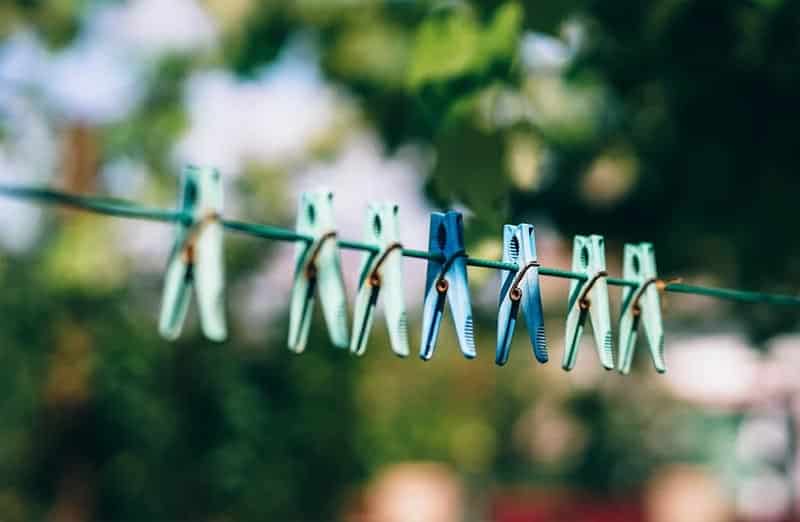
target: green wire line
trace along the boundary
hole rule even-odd
[[[699,295],[755,304],[759,303],[766,304],[800,306],[800,297],[786,295],[772,294],[731,289],[706,287],[676,283],[666,284],[664,290],[669,292]]]
[[[430,252],[403,248],[402,252],[403,256],[408,257],[422,259],[429,259],[436,260],[437,256],[433,256]],[[440,259],[443,261],[443,258]]]
[[[357,250],[374,253],[378,253],[380,249],[376,246],[354,241],[346,240],[338,240],[338,245],[342,248],[354,250]]]
[[[221,222],[224,228],[234,231],[261,238],[272,239],[282,241],[302,241],[308,243],[313,241],[312,237],[281,228],[268,225],[263,225],[223,219]]]
[[[17,186],[0,185],[0,195],[4,195],[19,199],[25,199],[50,204],[59,204],[79,209],[112,216],[159,221],[164,222],[190,221],[191,217],[177,211],[158,209],[150,209],[128,201],[111,198],[85,197],[48,189]]]
[[[110,216],[166,222],[181,222],[190,224],[193,217],[180,211],[144,207],[136,203],[119,199],[75,195],[50,189],[0,184],[0,195],[48,204],[58,204]],[[668,292],[698,295],[747,303],[756,303],[793,306],[800,306],[800,297],[722,288],[716,288],[676,283],[665,284],[664,290]],[[313,237],[275,226],[222,219],[221,224],[226,229],[255,237],[283,241],[301,241],[309,244],[313,242]],[[495,269],[516,271],[519,267],[514,263],[467,257],[466,264],[470,266]],[[583,274],[554,268],[540,267],[538,272],[542,275],[584,281],[588,278]],[[337,240],[341,248],[377,253],[378,247],[360,242],[348,240]],[[402,256],[437,261],[443,261],[442,257],[427,251],[402,248]],[[608,277],[607,282],[611,285],[635,288],[639,286],[638,282]]]

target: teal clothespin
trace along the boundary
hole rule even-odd
[[[573,246],[573,254],[572,271],[586,276],[586,280],[573,280],[571,284],[565,338],[566,345],[562,365],[565,370],[571,370],[575,365],[579,340],[583,332],[587,315],[591,316],[593,332],[598,354],[603,367],[609,370],[614,368],[613,355],[613,340],[611,327],[604,245],[604,237],[597,235],[575,236]]]
[[[191,218],[179,224],[177,234],[169,260],[165,279],[159,325],[160,334],[170,340],[176,339],[181,331],[191,298],[191,288],[195,287],[202,330],[209,339],[222,342],[227,336],[224,297],[223,231],[220,223],[223,201],[221,176],[216,169],[188,166],[183,170],[180,206],[180,211]]]
[[[347,320],[347,304],[333,211],[333,193],[328,191],[304,192],[300,198],[296,227],[298,233],[310,236],[314,239],[309,244],[301,243],[296,246],[296,266],[290,304],[290,317],[288,347],[297,354],[304,351],[310,327],[315,293],[318,288],[325,320],[332,343],[337,347],[346,348],[349,344],[349,338]]]
[[[520,307],[528,329],[534,355],[539,362],[544,363],[548,361],[547,341],[544,330],[544,320],[538,272],[539,263],[537,258],[534,227],[529,224],[520,224],[516,226],[504,225],[504,235],[503,262],[514,263],[519,267],[516,271],[501,270],[501,284],[497,331],[496,364],[503,365],[507,362]]]
[[[428,260],[425,295],[423,306],[423,320],[420,356],[423,360],[429,360],[433,354],[444,310],[445,300],[449,301],[452,315],[460,347],[464,356],[470,359],[476,357],[472,309],[468,285],[466,256],[463,233],[463,218],[459,212],[452,211],[445,213],[435,212],[431,214],[429,234],[429,252],[440,258]]]
[[[625,375],[630,372],[640,322],[644,322],[645,333],[656,371],[663,373],[667,370],[663,359],[664,335],[662,320],[654,251],[652,243],[641,243],[637,244],[626,244],[624,250],[624,279],[638,282],[639,286],[635,288],[625,288],[622,297],[623,301],[620,325],[619,352],[618,370]]]
[[[360,270],[359,287],[354,310],[354,323],[350,350],[360,356],[365,350],[369,333],[371,329],[379,293],[384,294],[385,314],[389,331],[391,348],[397,356],[406,357],[409,353],[406,314],[403,293],[402,262],[402,246],[399,240],[398,206],[393,203],[369,204],[365,229],[365,243],[377,247],[380,251],[365,253]]]

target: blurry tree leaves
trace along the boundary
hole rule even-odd
[[[76,34],[80,26],[80,17],[82,9],[86,8],[88,2],[84,0],[11,0],[11,6],[0,5],[0,14],[2,14],[2,20],[13,20],[17,22],[25,22],[34,26],[47,43],[54,47],[62,47],[69,43]],[[2,28],[4,32],[8,31],[12,26],[6,28]]]
[[[521,26],[522,10],[517,3],[508,3],[496,10],[492,19],[484,28],[477,19],[474,11],[466,7],[457,7],[433,12],[417,29],[408,76],[408,81],[411,88],[417,89],[429,83],[456,79],[471,75],[481,75],[487,73],[496,63],[509,63],[515,54]]]

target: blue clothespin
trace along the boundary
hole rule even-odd
[[[501,283],[496,354],[496,364],[503,365],[507,362],[520,306],[529,332],[534,355],[539,362],[544,363],[548,362],[547,342],[544,331],[544,322],[538,272],[539,263],[536,252],[534,228],[531,224],[521,224],[515,227],[511,225],[504,225],[504,238],[503,261],[517,264],[519,268],[515,271],[501,271]]]
[[[372,325],[379,294],[384,295],[383,299],[391,346],[395,354],[404,357],[409,353],[407,329],[407,319],[403,294],[402,261],[402,247],[399,236],[398,207],[395,203],[369,204],[365,229],[365,242],[378,248],[378,252],[369,252],[364,254],[359,277],[359,288],[355,304],[353,334],[351,338],[351,351],[359,356],[363,354]]]
[[[465,357],[473,359],[476,355],[472,310],[468,286],[466,256],[463,234],[463,218],[459,212],[452,211],[445,213],[431,213],[429,234],[429,253],[439,256],[441,260],[429,260],[427,269],[426,288],[424,301],[423,322],[420,356],[423,360],[429,360],[433,354],[444,310],[445,299],[449,301],[460,347]]]
[[[624,251],[624,279],[639,282],[638,288],[625,288],[622,298],[623,303],[620,324],[620,352],[617,370],[626,375],[630,372],[640,322],[644,322],[645,333],[656,370],[660,373],[667,372],[663,356],[664,342],[664,334],[658,289],[660,282],[657,277],[654,251],[651,243],[642,243],[638,244],[626,244]]]
[[[611,327],[604,245],[604,237],[597,235],[574,237],[572,271],[585,275],[585,281],[573,280],[570,289],[565,339],[566,345],[562,366],[566,370],[571,370],[576,363],[578,343],[583,332],[587,316],[591,316],[591,320],[596,347],[602,366],[608,370],[614,369],[613,354],[613,340]]]
[[[301,353],[305,348],[309,332],[315,294],[318,289],[325,320],[332,343],[337,347],[346,348],[349,344],[346,292],[341,270],[341,264],[333,211],[333,193],[328,191],[305,192],[301,195],[296,226],[298,233],[313,237],[312,243],[298,243],[296,251],[296,267],[290,305],[290,317],[288,347],[296,353]]]
[[[227,336],[224,300],[223,232],[220,222],[223,200],[221,176],[216,169],[190,166],[183,170],[180,209],[189,219],[178,224],[178,230],[166,272],[159,323],[159,331],[163,337],[173,341],[180,334],[191,299],[191,288],[195,287],[202,330],[209,339],[222,342]]]

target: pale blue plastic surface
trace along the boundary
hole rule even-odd
[[[444,310],[445,301],[449,302],[451,312],[461,351],[466,358],[474,358],[476,354],[472,308],[468,283],[463,231],[463,219],[460,213],[453,211],[445,213],[431,213],[429,234],[429,252],[440,255],[446,260],[450,260],[449,265],[442,275],[446,261],[441,262],[432,260],[428,262],[423,313],[423,320],[420,356],[423,360],[429,360],[434,352]],[[441,274],[447,284],[447,289],[444,293],[436,289]]]
[[[534,355],[539,362],[544,363],[548,361],[547,341],[544,329],[544,319],[540,288],[538,267],[530,266],[525,272],[518,284],[522,297],[517,301],[513,300],[510,295],[514,283],[520,270],[530,263],[538,261],[536,251],[534,227],[529,224],[521,224],[517,226],[504,225],[503,252],[503,261],[509,263],[517,263],[519,271],[500,271],[501,285],[497,329],[496,364],[503,365],[507,362],[519,311],[521,307],[529,334]]]

